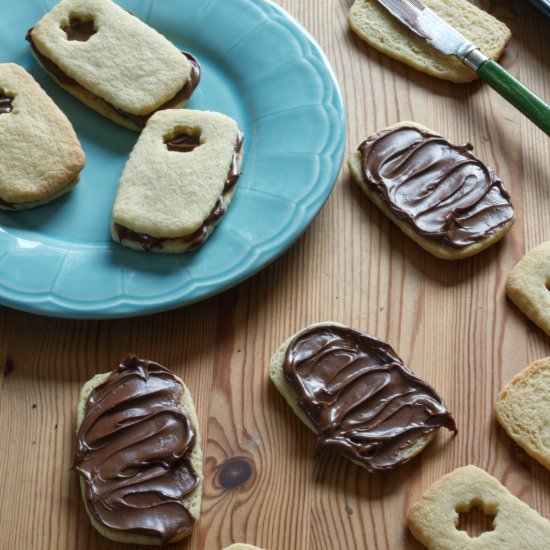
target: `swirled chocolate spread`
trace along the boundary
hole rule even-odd
[[[113,530],[156,537],[165,542],[190,529],[196,520],[186,508],[184,500],[197,486],[199,481],[190,461],[190,453],[195,445],[196,433],[188,416],[179,406],[184,388],[168,369],[156,363],[129,355],[105,381],[93,389],[87,401],[85,415],[77,433],[77,450],[73,467],[82,477],[86,485],[85,498],[90,513],[99,524]]]
[[[7,114],[11,112],[12,110],[12,102],[13,98],[7,95],[0,91],[0,115],[3,114]]]
[[[410,459],[402,452],[426,435],[443,426],[457,432],[455,422],[442,401],[430,385],[417,377],[407,368],[389,345],[367,334],[350,328],[333,325],[318,325],[304,330],[293,339],[286,352],[283,367],[284,376],[294,391],[300,406],[318,432],[317,448],[334,450],[374,471],[388,470]]]
[[[189,98],[199,83],[201,72],[200,66],[196,58],[189,53],[184,51],[180,52],[188,59],[191,64],[191,72],[189,77],[182,89],[176,93],[174,97],[163,104],[153,111],[145,115],[139,115],[127,112],[116,107],[102,98],[97,97],[98,101],[101,101],[120,116],[133,122],[141,128],[145,127],[148,119],[158,110],[173,108]],[[29,42],[34,53],[40,62],[47,71],[54,76],[57,81],[64,85],[76,87],[84,89],[76,80],[69,76],[55,63],[39,51],[32,39],[32,28],[27,32],[26,39]]]
[[[513,208],[500,180],[493,171],[474,156],[472,144],[455,146],[443,137],[430,134],[413,127],[399,127],[385,130],[370,137],[359,146],[362,162],[363,175],[369,188],[379,196],[395,216],[411,225],[415,231],[424,237],[447,246],[459,248],[472,244],[492,234],[513,218]]]
[[[115,228],[120,240],[132,241],[138,243],[145,251],[149,252],[155,249],[161,249],[166,243],[174,241],[183,241],[188,244],[187,250],[191,251],[202,245],[207,239],[209,226],[220,219],[226,211],[225,203],[222,195],[218,200],[212,211],[199,229],[189,235],[174,238],[156,237],[143,233],[136,232],[129,228],[121,224],[115,223]],[[244,134],[239,131],[237,135],[237,139],[233,155],[232,160],[224,186],[223,193],[227,192],[235,185],[241,174],[238,167],[238,159],[244,139]],[[179,149],[170,149],[171,142],[166,143],[170,150],[179,151]]]

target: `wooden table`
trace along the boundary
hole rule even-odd
[[[411,242],[360,193],[344,164],[330,199],[301,239],[271,266],[241,285],[201,303],[166,313],[124,320],[84,321],[53,319],[0,308],[0,359],[5,366],[0,379],[0,495],[0,548],[15,550],[113,549],[132,548],[107,542],[90,527],[71,466],[74,449],[75,406],[81,384],[95,374],[113,369],[129,351],[165,364],[184,379],[195,397],[202,434],[205,479],[201,521],[194,536],[173,548],[217,550],[239,540],[272,550],[420,548],[405,526],[405,511],[434,480],[457,467],[472,463],[487,470],[543,516],[550,518],[550,473],[516,447],[496,423],[492,414],[493,399],[504,384],[533,360],[550,355],[550,338],[532,324],[506,299],[503,287],[507,273],[529,248],[550,239],[550,139],[484,84],[455,85],[422,75],[364,45],[347,29],[346,16],[352,0],[280,0],[280,4],[308,29],[324,49],[339,78],[347,108],[349,151],[371,132],[402,119],[416,120],[461,143],[472,141],[478,156],[494,167],[510,191],[517,214],[517,223],[502,242],[474,258],[454,263],[436,259]],[[363,329],[390,343],[414,372],[436,386],[455,416],[460,430],[456,438],[442,432],[420,457],[387,475],[372,474],[344,459],[330,454],[314,455],[314,435],[297,419],[268,380],[266,365],[280,341],[312,322],[330,319]],[[550,99],[549,23],[529,3],[519,0],[479,0],[475,2],[508,24],[514,36],[501,62],[540,96]]]

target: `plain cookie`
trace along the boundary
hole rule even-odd
[[[469,144],[457,146],[435,132],[415,122],[405,121],[388,127],[369,137],[349,157],[348,164],[353,177],[363,191],[376,206],[409,237],[423,248],[437,257],[449,260],[463,259],[478,253],[500,240],[510,229],[514,221],[513,207],[501,181],[492,170],[473,155],[473,146]]]
[[[537,246],[527,253],[515,266],[507,277],[505,289],[508,296],[529,319],[550,335],[550,241]]]
[[[389,345],[367,334],[337,323],[327,322],[311,325],[285,341],[272,357],[269,366],[270,378],[295,413],[317,436],[317,450],[332,449],[371,471],[386,471],[406,462],[421,451],[431,440],[439,428],[444,426],[456,433],[456,424],[441,399],[427,383],[417,377],[407,368]]]
[[[495,416],[499,422],[511,438],[530,455],[550,470],[550,357],[534,362],[511,380],[497,396],[494,407]]]
[[[0,142],[2,146],[2,160],[0,164],[0,209],[9,210],[19,210],[31,208],[51,201],[71,189],[78,183],[80,173],[85,164],[85,155],[70,122],[29,73],[17,64],[0,64]]]
[[[441,53],[411,32],[398,21],[376,0],[356,0],[349,13],[348,19],[350,27],[360,38],[379,51],[420,71],[439,78],[459,83],[469,82],[478,78],[477,74],[453,56],[447,56]],[[496,60],[500,57],[511,38],[511,33],[507,26],[489,14],[481,10],[466,0],[422,0],[423,5],[432,10],[473,43],[477,45],[486,55]]]
[[[436,481],[410,509],[407,515],[407,523],[414,536],[430,550],[547,550],[550,539],[550,522],[513,495],[496,479],[475,466],[470,465],[455,470]],[[475,506],[481,508],[485,514],[494,516],[494,529],[483,533],[478,537],[472,538],[464,531],[457,529],[460,513],[467,513]]]
[[[190,393],[181,379],[159,364],[130,355],[113,372],[97,375],[83,386],[77,409],[77,449],[73,469],[80,474],[82,494],[91,523],[104,537],[117,542],[158,545],[183,539],[193,531],[200,517],[203,476],[198,421]]]
[[[113,240],[136,250],[166,253],[177,253],[195,249],[206,241],[229,206],[239,177],[243,154],[242,145],[243,137],[234,120],[222,114],[212,112],[177,109],[160,111],[151,117],[137,142],[123,171],[113,208],[111,232]]]
[[[59,85],[90,107],[119,124],[134,130],[141,130],[152,113],[160,109],[178,107],[185,104],[198,84],[200,77],[200,66],[194,57],[179,50],[159,33],[110,0],[62,0],[26,34],[37,60]]]

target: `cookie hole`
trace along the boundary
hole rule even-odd
[[[466,532],[470,538],[476,538],[486,532],[494,530],[494,521],[496,514],[487,513],[483,508],[482,503],[472,503],[467,510],[463,510],[457,509],[459,516],[457,529]]]
[[[92,16],[75,16],[71,15],[67,24],[64,24],[61,28],[66,34],[68,41],[76,41],[85,42],[89,40],[97,31],[94,20]]]
[[[164,142],[169,151],[184,152],[190,152],[201,145],[200,136],[200,132],[198,129],[188,128],[179,128],[174,132],[164,137]]]
[[[9,94],[0,87],[0,115],[5,114],[12,112],[13,108],[12,102],[16,95]]]

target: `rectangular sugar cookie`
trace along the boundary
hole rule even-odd
[[[85,164],[85,155],[70,122],[29,73],[16,64],[0,64],[0,142],[2,146],[2,160],[0,164],[0,209],[9,210],[20,210],[33,207],[49,202],[70,190],[79,180],[79,175]]]
[[[30,30],[27,37],[36,58],[60,85],[89,106],[118,123],[133,129],[141,129],[150,115],[160,108],[181,106],[185,103],[198,83],[200,72],[198,64],[192,56],[185,55],[158,32],[110,0],[62,0]]]
[[[122,174],[113,209],[111,234],[114,240],[134,249],[154,252],[177,253],[196,248],[204,243],[229,206],[235,190],[243,154],[241,145],[243,137],[234,120],[220,113],[182,109],[171,109],[157,112],[148,122],[133,150]]]

